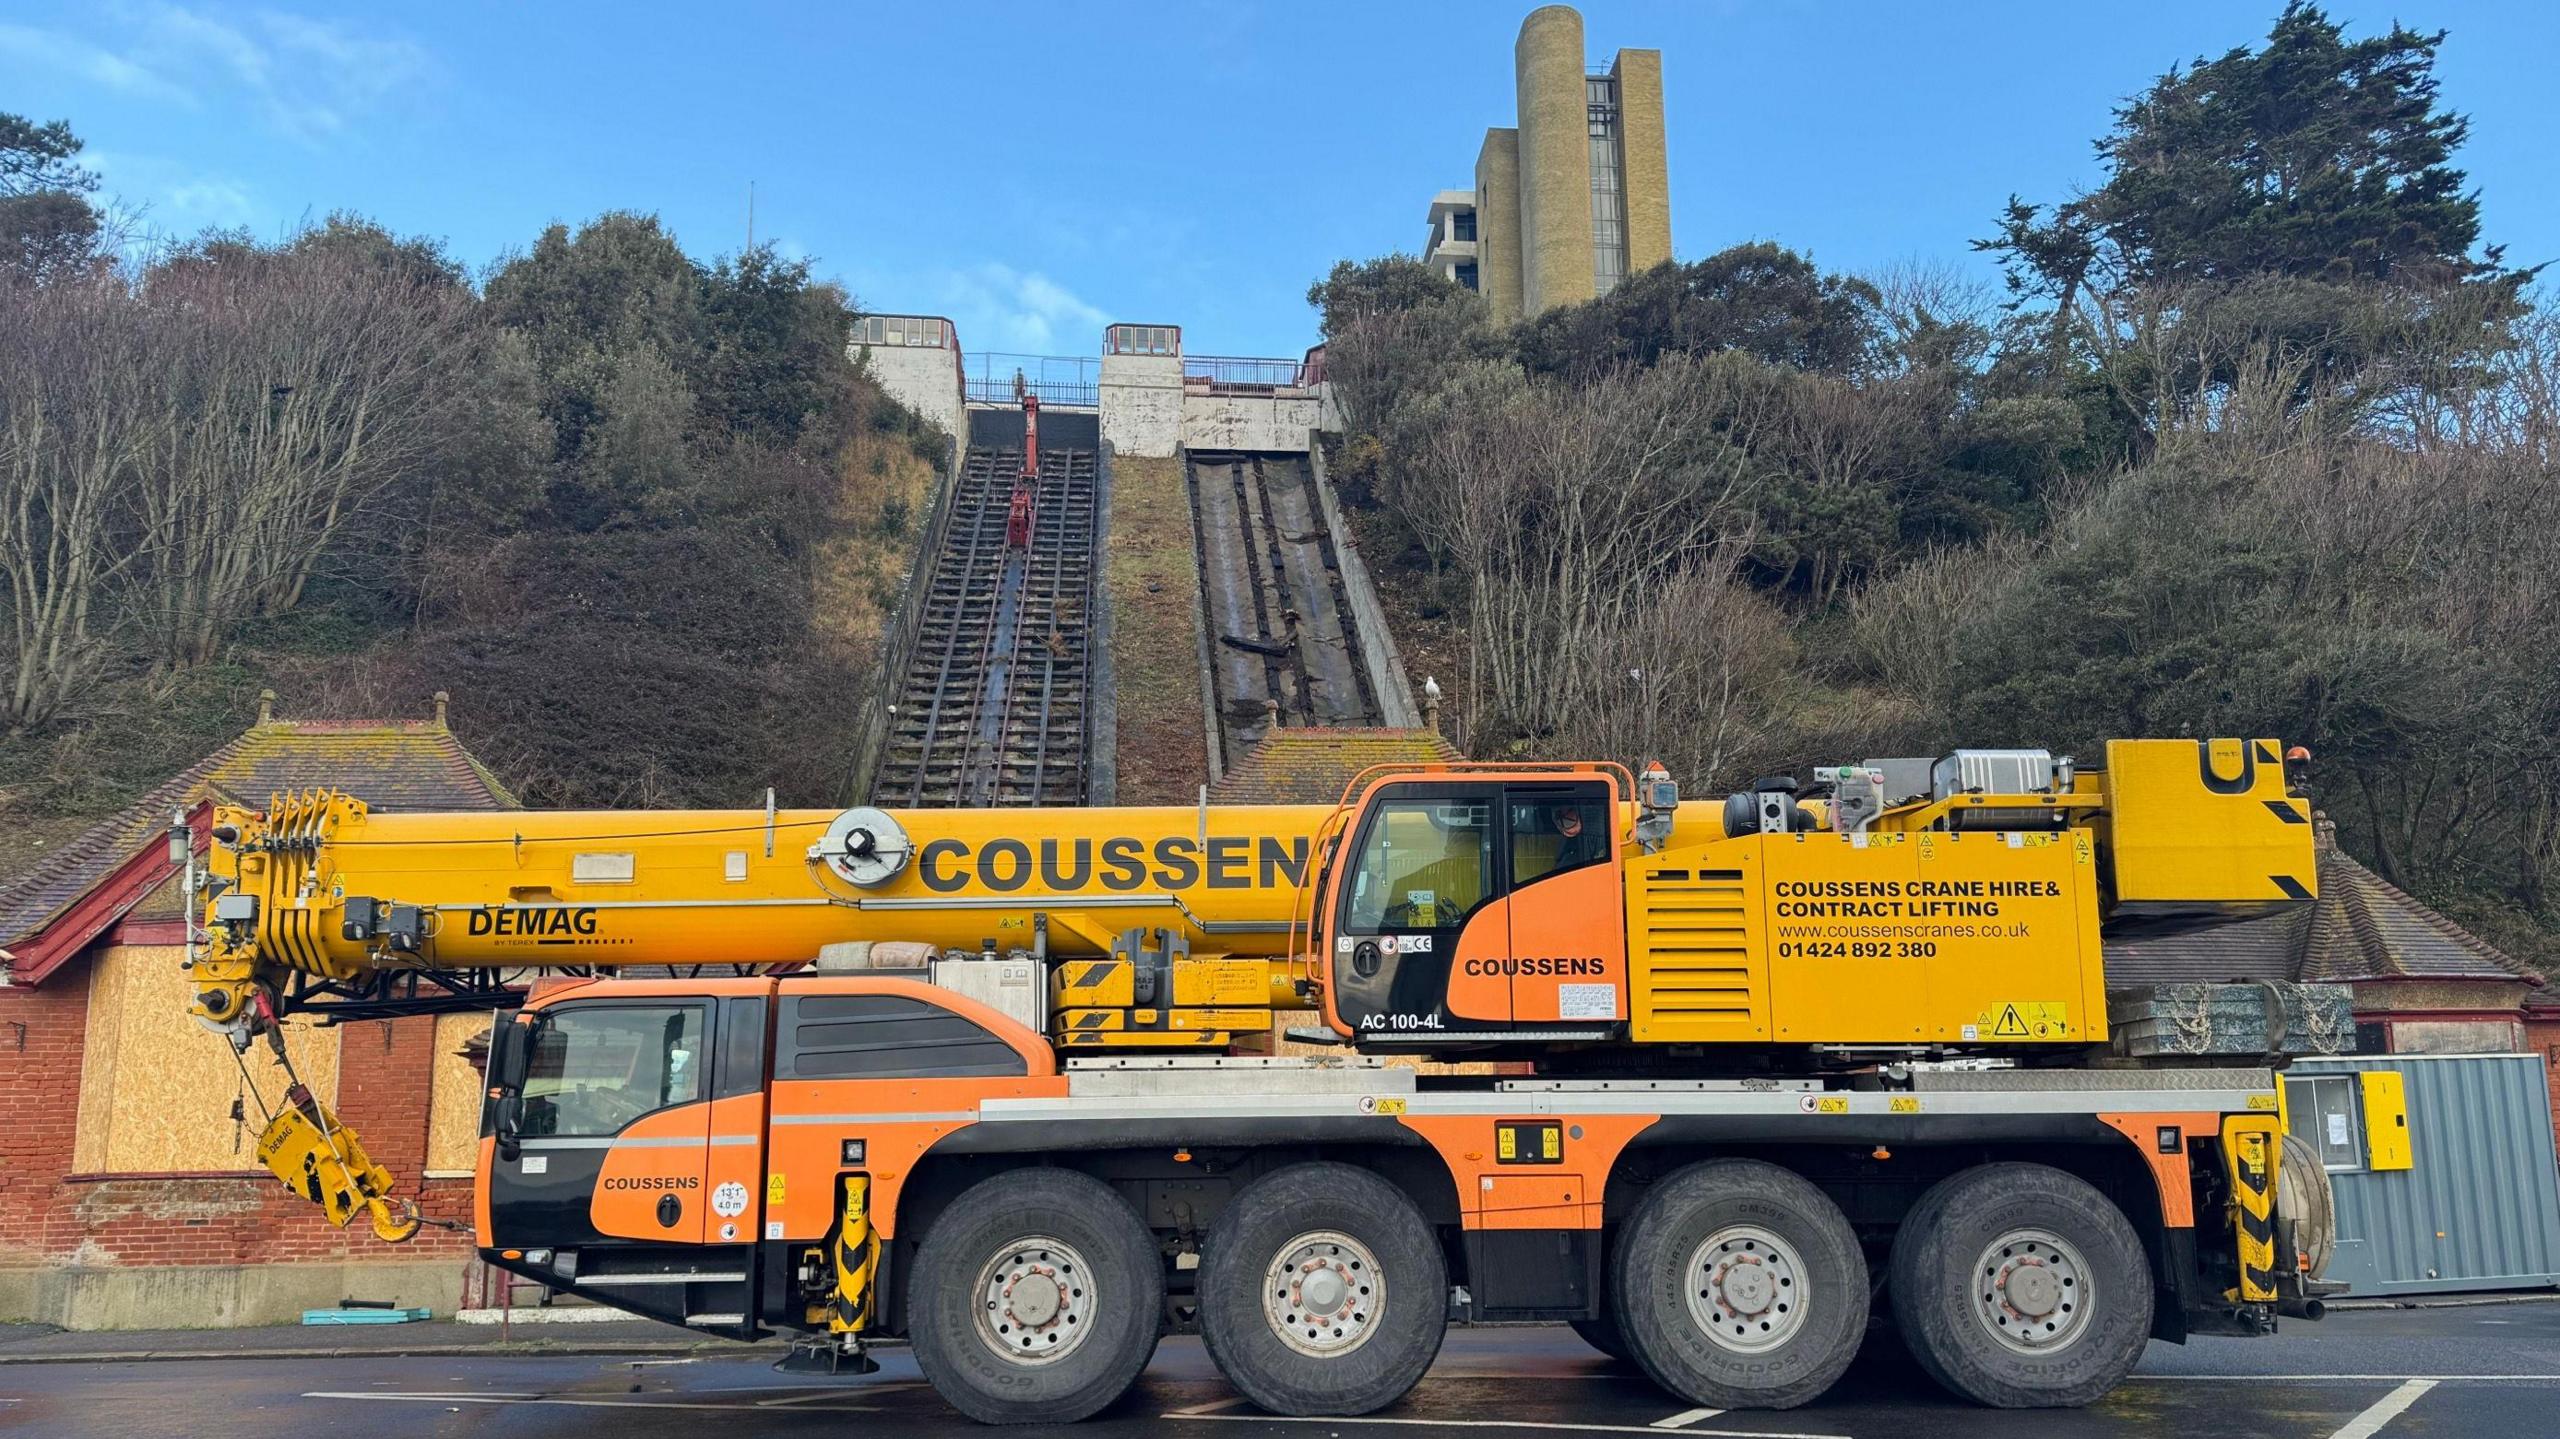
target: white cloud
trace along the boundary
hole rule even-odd
[[[243,104],[277,134],[314,146],[344,132],[352,121],[427,78],[432,66],[428,52],[402,36],[364,33],[345,23],[264,9],[240,25],[203,11],[166,3],[115,6],[100,13],[100,20],[121,32],[111,41],[97,41],[66,31],[0,24],[0,51],[64,71],[119,95],[188,105]]]
[[[904,284],[865,289],[858,297],[864,305],[889,313],[940,313],[954,321],[969,351],[1084,355],[1097,353],[1108,314],[1042,273],[1022,271],[991,260],[963,268],[929,273]]]
[[[8,55],[44,67],[71,74],[118,95],[192,105],[196,99],[190,91],[131,56],[118,54],[63,32],[0,23],[0,55]]]
[[[266,216],[264,208],[246,183],[226,175],[195,171],[161,156],[89,148],[82,151],[81,161],[101,174],[121,204],[137,208],[139,220],[151,231],[182,236],[207,227],[255,226]]]

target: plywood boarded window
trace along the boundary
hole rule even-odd
[[[254,1153],[265,1107],[277,1104],[288,1081],[262,1041],[242,1056],[255,1092],[243,1097],[243,1075],[227,1043],[195,1022],[187,1013],[193,998],[179,945],[110,947],[92,963],[74,1164],[83,1173],[236,1173],[261,1169]],[[335,1105],[339,1070],[339,1032],[294,1022],[286,1028],[286,1049],[300,1077],[323,1102]],[[245,1097],[243,1121],[232,1119],[233,1099]]]
[[[425,1169],[429,1176],[466,1176],[476,1171],[479,1133],[485,1087],[482,1070],[465,1055],[466,1048],[484,1046],[493,1021],[487,1012],[440,1015],[436,1021],[430,1085],[430,1104]]]

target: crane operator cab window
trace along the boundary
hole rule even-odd
[[[1612,1023],[1624,1017],[1623,893],[1617,870],[1611,787],[1605,780],[1418,780],[1373,791],[1347,849],[1329,956],[1334,1015],[1358,1035],[1409,1035],[1422,1044],[1534,1023],[1554,1035],[1571,1022]]]
[[[1606,805],[1590,797],[1568,793],[1514,795],[1510,804],[1511,879],[1515,887],[1610,858]]]
[[[1455,926],[1492,892],[1493,832],[1486,804],[1412,799],[1383,804],[1367,834],[1352,884],[1351,905],[1353,927],[1375,931],[1388,928],[1429,931]]]
[[[517,1133],[524,1138],[610,1136],[647,1113],[702,1099],[703,1017],[695,1006],[566,1008],[546,1014],[534,1035],[521,1095]]]

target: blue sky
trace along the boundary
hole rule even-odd
[[[273,235],[342,207],[443,239],[475,268],[529,242],[544,224],[618,207],[657,211],[698,255],[736,250],[755,181],[758,232],[847,283],[868,307],[950,315],[971,350],[1090,354],[1108,320],[1180,322],[1192,353],[1293,354],[1314,338],[1304,288],[1336,259],[1417,247],[1430,194],[1467,185],[1483,128],[1512,122],[1511,41],[1528,4],[1366,2],[758,5],[702,6],[439,3],[338,9],[13,0],[0,12],[0,108],[73,121],[112,185],[166,231],[235,224]],[[2012,191],[2048,200],[2096,179],[2088,147],[2115,102],[2173,63],[2261,38],[2281,3],[1605,3],[1583,4],[1594,59],[1627,45],[1664,50],[1676,253],[1690,259],[1743,240],[1772,238],[1845,270],[1937,259],[1992,274],[1968,249]],[[2463,162],[2484,194],[2487,235],[2523,264],[2560,258],[2560,197],[2548,148],[2560,129],[2560,6],[2463,0],[2332,5],[2361,34],[2401,18],[2452,30],[2439,70],[2448,99],[2475,120]]]

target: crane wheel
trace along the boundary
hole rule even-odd
[[[1691,1165],[1654,1184],[1621,1237],[1612,1270],[1612,1303],[1628,1353],[1660,1386],[1695,1403],[1718,1408],[1791,1408],[1815,1398],[1831,1386],[1853,1360],[1866,1332],[1870,1297],[1867,1266],[1856,1235],[1832,1199],[1804,1178],[1767,1162],[1725,1158]]]
[[[2096,1401],[2130,1373],[2151,1335],[2154,1278],[2139,1236],[2115,1205],[2087,1182],[2050,1166],[2015,1162],[1984,1165],[1951,1176],[1932,1187],[1906,1217],[1893,1245],[1887,1293],[1905,1343],[1925,1372],[1953,1393],[1993,1407],[2078,1407]]]
[[[1280,1169],[1251,1183],[1215,1217],[1203,1244],[1198,1275],[1199,1325],[1205,1347],[1222,1374],[1250,1401],[1271,1413],[1292,1416],[1355,1416],[1381,1408],[1406,1394],[1436,1358],[1446,1329],[1448,1290],[1444,1259],[1436,1234],[1406,1195],[1378,1176],[1345,1164],[1318,1161]]]
[[[1152,1356],[1162,1326],[1163,1267],[1155,1240],[1130,1205],[1108,1186],[1077,1171],[1033,1167],[997,1175],[967,1190],[938,1216],[919,1247],[909,1287],[908,1334],[919,1368],[944,1400],[972,1419],[991,1424],[1075,1422],[1111,1404],[1129,1388]]]

